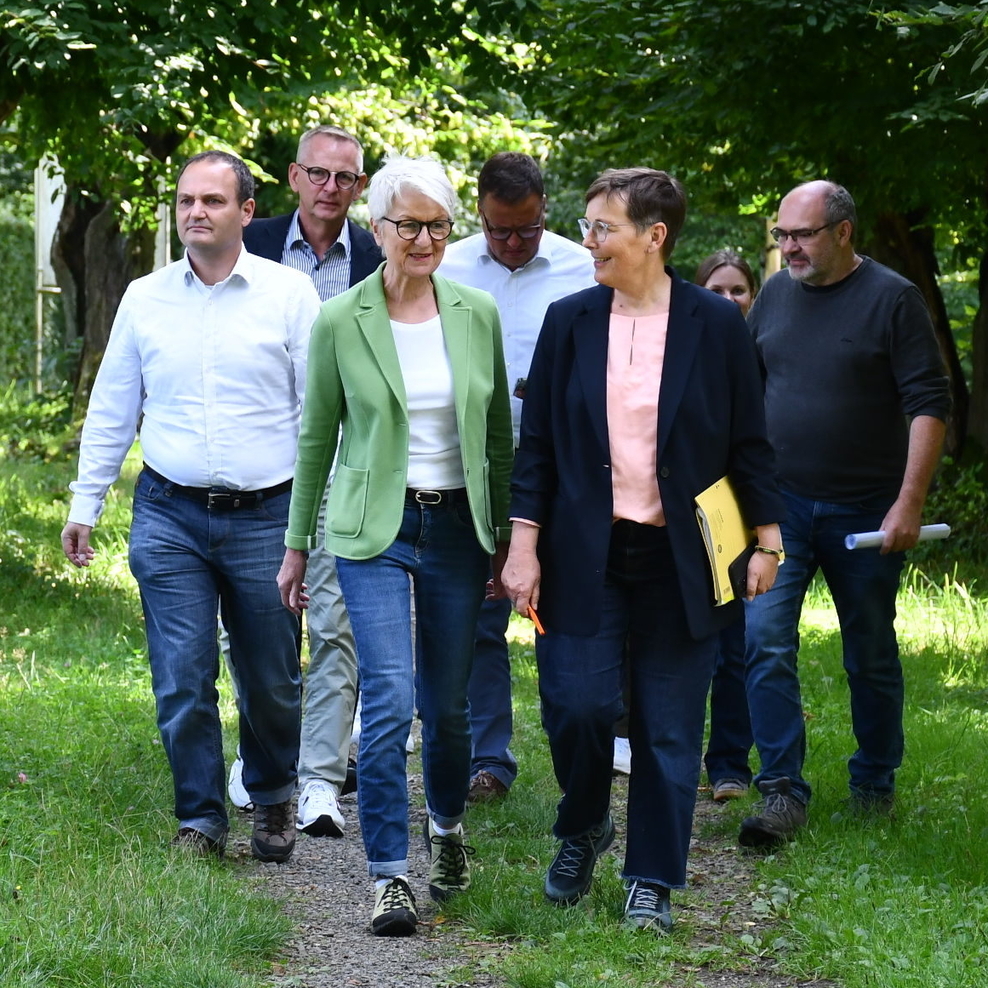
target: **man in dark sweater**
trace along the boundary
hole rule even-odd
[[[768,280],[748,316],[765,378],[767,425],[789,514],[782,528],[786,559],[772,591],[747,604],[747,693],[762,770],[755,780],[763,799],[741,825],[740,845],[765,848],[789,839],[804,822],[811,789],[803,777],[805,730],[797,672],[798,624],[805,591],[818,568],[831,590],[842,631],[843,660],[850,688],[852,725],[858,748],[850,760],[850,812],[883,813],[892,810],[895,774],[903,755],[903,679],[893,621],[904,552],[916,543],[927,490],[940,455],[949,407],[948,386],[928,311],[917,287],[891,270],[854,251],[856,216],[853,200],[845,189],[827,181],[799,185],[782,200],[775,237],[789,268]],[[843,546],[847,533],[883,530],[882,548],[850,551]]]

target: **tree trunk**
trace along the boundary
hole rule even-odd
[[[945,452],[956,459],[961,453],[966,439],[970,397],[938,281],[939,268],[934,245],[934,233],[921,215],[889,213],[878,217],[874,225],[873,236],[863,247],[864,253],[907,278],[919,288],[926,301],[949,379],[953,411],[948,422]]]
[[[121,232],[114,207],[110,204],[79,196],[75,189],[69,187],[52,248],[53,265],[62,294],[66,323],[67,345],[81,343],[75,378],[74,411],[80,416],[86,408],[94,379],[107,344],[113,319],[124,291],[131,280],[152,270],[154,255],[154,232],[145,229],[126,234]]]

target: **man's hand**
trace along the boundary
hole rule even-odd
[[[922,504],[910,503],[900,496],[892,505],[882,522],[881,526],[884,536],[880,551],[883,555],[891,552],[904,551],[914,547],[918,541],[922,512]]]
[[[89,541],[92,527],[72,522],[68,522],[63,529],[61,535],[61,542],[64,554],[76,567],[88,567],[95,555],[94,549],[90,546]]]
[[[309,596],[305,592],[307,588],[303,581],[307,565],[307,555],[302,550],[286,549],[282,565],[277,577],[277,581],[283,605],[298,616],[308,606]]]

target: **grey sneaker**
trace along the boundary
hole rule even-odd
[[[646,929],[658,933],[664,933],[671,929],[673,925],[670,902],[670,893],[668,888],[655,883],[632,879],[627,886],[628,895],[624,912],[625,921],[628,925],[641,929]]]
[[[379,936],[409,936],[415,933],[418,920],[415,899],[407,883],[403,879],[396,877],[390,879],[387,884],[377,888],[371,926],[372,934]]]
[[[597,859],[608,849],[615,837],[615,825],[609,813],[602,825],[583,837],[563,841],[547,873],[544,886],[546,897],[558,905],[573,905],[588,892],[592,883],[593,872]]]
[[[170,842],[170,846],[185,854],[196,857],[207,857],[214,854],[221,859],[224,854],[226,839],[225,835],[218,839],[212,838],[201,832],[191,827],[181,827]]]
[[[723,778],[712,783],[712,797],[715,802],[725,802],[743,797],[748,791],[750,785],[736,778]]]
[[[791,793],[790,779],[784,777],[757,784],[763,798],[755,806],[758,815],[746,817],[742,822],[739,837],[739,845],[750,848],[769,848],[784,843],[792,838],[798,829],[806,825],[807,819],[806,805]]]
[[[470,884],[470,873],[468,856],[475,854],[475,848],[465,844],[461,825],[459,832],[444,836],[436,834],[431,815],[423,826],[423,834],[430,857],[429,892],[433,900],[440,903],[444,902],[452,896],[466,890]]]
[[[291,800],[276,804],[255,806],[251,850],[254,857],[263,862],[284,862],[291,856],[296,840],[295,818]]]

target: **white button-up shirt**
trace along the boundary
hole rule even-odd
[[[509,390],[513,392],[519,380],[527,379],[533,353],[547,308],[553,301],[596,284],[592,258],[587,249],[546,229],[542,235],[536,256],[521,268],[511,271],[491,256],[483,233],[471,236],[448,246],[439,269],[440,273],[451,280],[488,291],[496,301],[501,319],[503,343]],[[511,402],[516,447],[518,442],[522,401],[512,394]]]
[[[78,479],[73,483],[69,521],[92,526],[100,515],[107,490],[118,476],[142,415],[141,442],[145,462],[164,477],[182,486],[259,490],[280,484],[293,476],[309,334],[320,304],[311,280],[298,271],[242,251],[230,276],[211,287],[197,277],[186,257],[131,283],[121,301],[91,396],[81,442]]]

